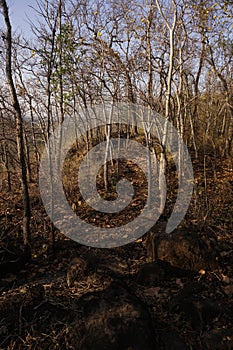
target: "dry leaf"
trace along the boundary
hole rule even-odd
[[[176,278],[176,284],[181,287],[185,286],[184,285],[180,278]]]
[[[222,281],[228,284],[230,283],[231,279],[227,276],[222,274],[221,277],[222,277]]]
[[[149,288],[145,290],[144,289],[144,294],[145,296],[158,297],[160,289],[162,288],[159,287],[153,287]]]
[[[224,289],[225,294],[230,295],[232,295],[233,293],[233,284],[226,286]]]

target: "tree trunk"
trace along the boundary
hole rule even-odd
[[[9,17],[8,7],[5,0],[0,0],[0,4],[2,8],[5,22],[6,30],[5,36],[6,58],[6,67],[5,65],[7,79],[12,102],[13,107],[15,114],[16,120],[16,124],[17,144],[19,160],[21,169],[22,196],[24,209],[23,226],[23,239],[25,247],[25,252],[30,258],[30,220],[31,216],[29,195],[27,177],[27,168],[25,154],[24,136],[23,129],[23,120],[21,110],[18,99],[12,75],[12,40],[11,25]]]

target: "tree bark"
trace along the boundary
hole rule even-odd
[[[6,75],[7,79],[13,107],[15,113],[16,123],[17,145],[19,161],[20,162],[21,172],[22,196],[24,209],[23,226],[23,239],[25,247],[25,252],[30,258],[30,221],[31,215],[29,193],[28,189],[27,172],[27,167],[25,153],[25,149],[23,127],[23,120],[20,106],[17,95],[15,86],[12,75],[12,34],[11,25],[10,21],[8,8],[7,4],[5,0],[0,0],[0,5],[2,9],[6,28],[5,38],[6,56],[6,67],[5,65]]]

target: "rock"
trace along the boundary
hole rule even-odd
[[[176,295],[176,296],[171,299],[170,304],[170,310],[174,309],[178,305],[182,303],[184,299],[189,298],[200,293],[201,292],[205,289],[205,287],[202,283],[195,281],[194,282],[190,282],[186,283],[182,289]]]
[[[185,285],[183,289],[171,300],[169,307],[170,311],[183,312],[188,320],[190,320],[193,329],[198,330],[202,330],[204,326],[210,323],[214,318],[219,317],[225,312],[224,308],[219,306],[219,304],[209,299],[202,297],[199,293],[204,289],[203,285],[197,282],[192,282]]]
[[[141,266],[138,272],[137,277],[137,283],[147,286],[154,286],[162,283],[164,279],[165,273],[165,269],[156,262],[152,262],[154,263],[147,263]]]
[[[219,317],[223,314],[224,310],[216,303],[211,300],[207,299],[194,300],[190,299],[191,300],[187,299],[181,304],[180,305],[180,311],[181,311],[185,314],[186,318],[190,320],[193,329],[197,330],[201,330],[214,319],[214,318]]]
[[[214,251],[210,244],[206,239],[202,239],[198,233],[194,232],[187,232],[180,230],[178,230],[170,235],[161,235],[154,245],[155,254],[157,258],[168,262],[172,265],[183,269],[197,271],[197,272],[202,269],[207,270],[212,270],[217,268],[217,264],[216,255],[212,252]]]
[[[213,330],[207,331],[203,334],[202,339],[202,343],[204,347],[204,349],[209,350],[229,350],[233,349],[233,329],[215,329]]]
[[[165,331],[161,333],[159,337],[160,341],[160,345],[159,349],[164,350],[186,350],[190,349],[188,347],[183,341],[177,332],[173,331]]]
[[[82,299],[83,309],[83,321],[81,327],[77,323],[76,328],[78,333],[79,345],[78,350],[127,350],[131,349],[136,350],[152,350],[156,349],[155,332],[153,328],[149,313],[143,303],[137,297],[133,295],[121,284],[117,282],[113,282],[106,290],[99,294],[94,293],[90,293]],[[77,339],[77,334],[73,337]],[[82,330],[80,335],[80,329]]]
[[[189,271],[178,268],[175,267],[166,262],[161,260],[157,260],[157,261],[149,263],[147,263],[141,266],[138,272],[137,277],[137,283],[147,286],[150,286],[161,285],[165,279],[167,279],[177,277],[187,277],[187,276],[191,277],[192,274]]]
[[[147,250],[148,260],[151,262],[155,261],[156,259],[155,244],[157,240],[160,236],[165,234],[165,233],[167,222],[162,221],[164,222],[157,222],[153,228],[146,234],[145,239],[143,243],[143,246],[145,246]]]

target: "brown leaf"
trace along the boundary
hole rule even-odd
[[[158,297],[159,293],[161,288],[159,287],[153,287],[149,288],[145,290],[144,289],[144,294],[145,296]]]
[[[233,284],[229,285],[224,288],[224,292],[228,295],[232,295],[233,293]]]
[[[231,278],[230,278],[227,276],[222,274],[222,281],[228,284],[231,282]]]

